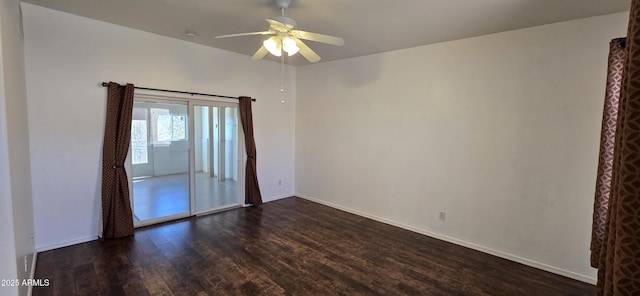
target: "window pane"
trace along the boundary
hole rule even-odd
[[[171,116],[169,115],[158,115],[157,122],[157,141],[160,142],[167,142],[171,141],[172,137],[172,131]]]
[[[174,115],[173,118],[172,125],[173,129],[172,140],[174,141],[185,140],[186,138],[186,123],[185,116],[183,115]]]

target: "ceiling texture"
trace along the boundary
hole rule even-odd
[[[632,0],[396,0],[294,0],[285,15],[297,21],[297,29],[341,37],[346,41],[343,48],[310,41],[306,43],[323,58],[320,62],[354,57],[529,27],[599,15],[628,11]],[[248,36],[219,39],[213,38],[220,35],[268,30],[268,24],[264,19],[281,15],[273,0],[22,0],[25,2],[119,25],[247,55],[248,60],[261,45],[266,36]],[[293,65],[305,65],[310,63],[298,54],[285,61]],[[265,59],[279,62],[279,58],[268,55]],[[188,31],[196,34],[192,37],[186,36]]]

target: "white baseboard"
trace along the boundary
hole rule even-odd
[[[269,202],[277,200],[286,198],[295,196],[295,194],[291,193],[292,194],[288,194],[282,195],[274,196],[266,198],[264,198],[263,202]]]
[[[68,241],[52,244],[41,246],[37,246],[36,249],[37,252],[42,252],[73,245],[87,242],[99,239],[97,234],[93,236],[89,236]]]
[[[590,276],[577,273],[559,268],[535,261],[493,249],[444,235],[430,231],[403,224],[356,210],[351,209],[343,206],[311,197],[300,194],[296,194],[295,196],[347,212],[401,228],[431,237],[452,243],[512,261],[553,273],[580,281],[591,284],[596,284],[597,278]]]

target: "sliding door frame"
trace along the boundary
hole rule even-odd
[[[141,227],[173,220],[194,216],[199,216],[241,207],[244,205],[244,192],[246,153],[244,142],[244,133],[241,120],[238,120],[237,136],[238,146],[238,154],[237,165],[238,169],[237,184],[238,200],[237,204],[200,211],[196,211],[195,196],[195,124],[194,114],[195,106],[224,107],[237,108],[239,113],[239,104],[237,100],[233,99],[203,97],[196,95],[183,95],[177,94],[169,96],[162,92],[147,90],[141,91],[136,90],[134,97],[134,101],[157,103],[179,104],[187,106],[188,125],[189,169],[189,212],[141,221],[136,223],[134,218],[134,227]],[[135,212],[134,206],[133,183],[133,167],[131,159],[131,149],[130,147],[125,164],[129,183],[129,192],[131,197],[130,201],[132,209],[132,216]]]

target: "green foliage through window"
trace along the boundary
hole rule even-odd
[[[157,142],[165,142],[186,140],[186,115],[173,115],[169,114],[165,115],[158,115],[157,120]]]
[[[132,164],[143,164],[148,163],[148,150],[147,121],[145,120],[132,120],[131,136],[132,158]]]

